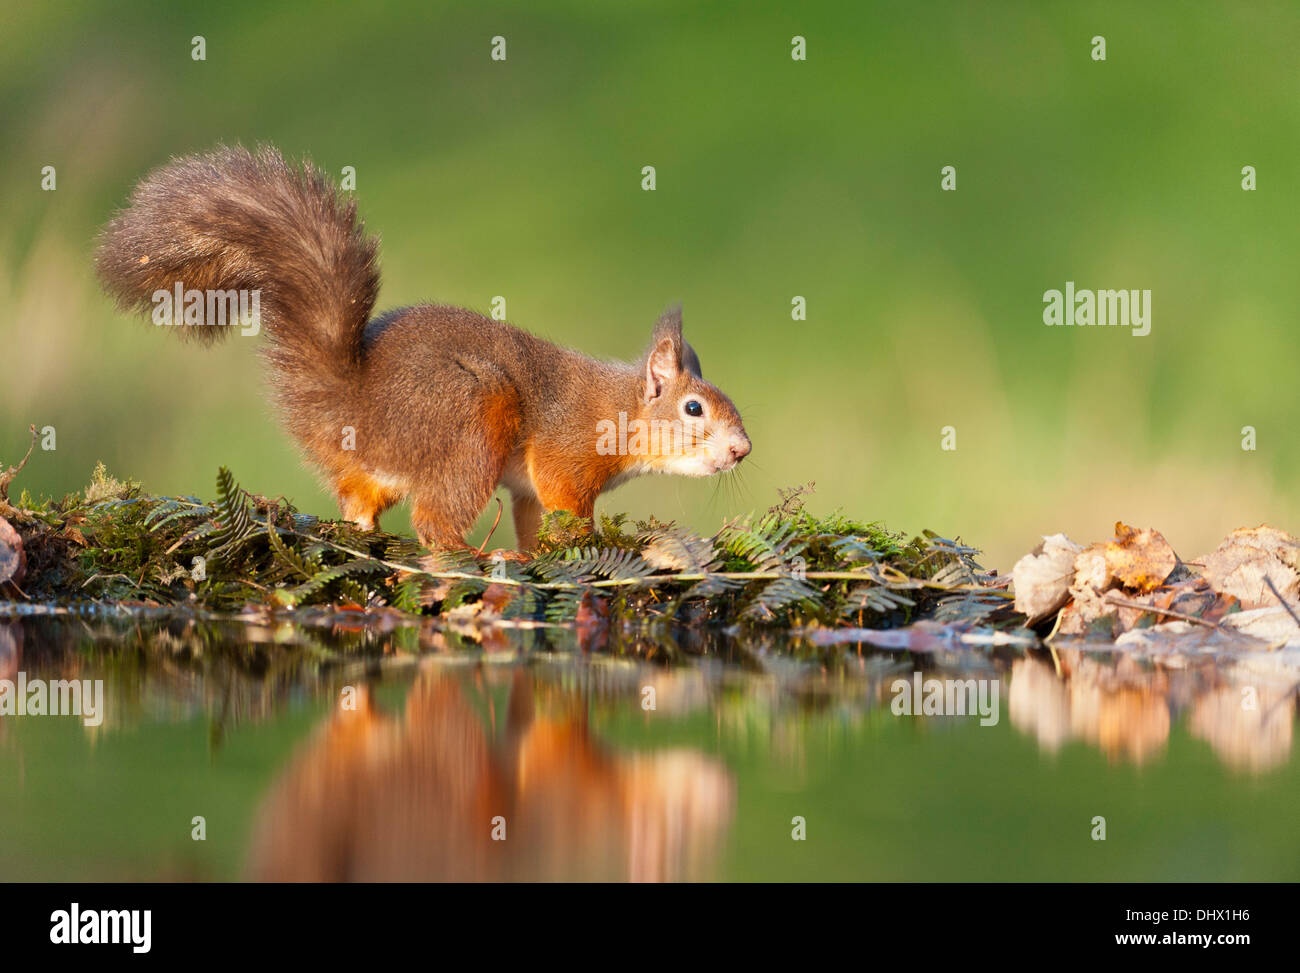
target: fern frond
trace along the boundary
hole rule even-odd
[[[696,534],[684,528],[672,527],[651,532],[639,538],[645,545],[641,553],[646,562],[656,569],[692,573],[706,573],[716,567],[716,553],[713,540]]]
[[[726,526],[721,534],[722,544],[727,553],[753,566],[756,571],[779,571],[793,558],[801,553],[807,546],[807,541],[797,536],[797,524],[782,519],[777,514],[768,514],[755,523],[744,521]]]
[[[928,579],[932,584],[949,586],[954,585],[972,585],[977,583],[976,572],[965,561],[955,560],[939,569]]]
[[[838,538],[832,541],[830,546],[841,564],[850,565],[865,562],[877,562],[881,557],[881,553],[861,538],[852,536]]]
[[[214,511],[211,507],[202,505],[186,506],[174,510],[154,520],[150,527],[150,531],[158,531],[170,524],[191,517],[210,517]],[[148,523],[150,518],[159,512],[153,511],[146,519]]]
[[[198,540],[216,533],[218,529],[217,525],[210,519],[197,525],[171,546],[173,550],[184,547]]]
[[[423,548],[414,538],[404,537],[393,537],[388,540],[384,549],[384,558],[390,560],[417,556]]]
[[[684,600],[710,598],[730,593],[735,591],[743,586],[742,582],[716,574],[707,574],[706,576],[692,585],[683,596]]]
[[[442,603],[440,610],[444,613],[463,604],[472,596],[480,594],[487,588],[489,582],[485,579],[460,579],[450,588]]]
[[[515,590],[516,594],[504,607],[501,612],[501,617],[510,620],[528,619],[535,618],[541,613],[543,602],[537,591],[530,588],[522,587]]]
[[[840,607],[839,612],[841,618],[846,618],[860,612],[884,614],[905,607],[914,607],[915,601],[898,591],[886,586],[873,584],[864,584],[856,586],[850,590]]]
[[[574,621],[580,608],[585,589],[581,588],[571,588],[558,590],[548,598],[545,607],[545,616],[548,621],[554,624],[566,624]]]
[[[341,564],[324,568],[318,571],[306,581],[293,589],[293,594],[299,599],[315,594],[332,582],[345,577],[385,571],[383,566],[372,561],[356,559]]]
[[[802,603],[809,603],[820,608],[822,592],[806,582],[793,577],[787,576],[768,582],[746,607],[742,616],[752,618],[769,618],[783,610]]]
[[[214,556],[233,551],[257,532],[257,527],[252,517],[250,504],[244,492],[238,485],[229,469],[223,466],[219,468],[217,482],[219,495],[215,511],[220,525],[211,537],[215,548],[210,553]]]
[[[418,614],[423,606],[421,595],[429,579],[418,575],[412,574],[405,576],[393,586],[392,594],[389,599],[390,606],[400,611]]]
[[[548,580],[578,583],[596,577],[603,577],[612,580],[639,580],[652,574],[655,569],[636,551],[613,548],[576,548],[564,552],[563,556],[543,559],[537,563],[537,568]]]
[[[934,610],[934,621],[945,623],[957,622],[978,624],[987,621],[988,616],[1013,604],[1013,600],[1004,592],[964,592],[939,599]]]
[[[319,562],[299,554],[283,542],[279,536],[279,532],[268,514],[267,523],[267,531],[271,548],[282,563],[291,571],[310,581],[321,569]]]

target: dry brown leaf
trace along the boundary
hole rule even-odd
[[[1106,545],[1106,568],[1127,588],[1142,592],[1149,592],[1165,582],[1178,565],[1178,557],[1160,533],[1150,528],[1138,530],[1118,521],[1115,526],[1116,539]]]
[[[23,543],[19,534],[6,519],[0,516],[0,584],[11,582],[15,585],[21,584],[25,577],[26,561]]]
[[[1072,588],[1075,593],[1086,589],[1099,594],[1112,587],[1117,583],[1106,562],[1106,543],[1097,543],[1087,548],[1078,555],[1075,561],[1075,577]]]
[[[1083,548],[1061,533],[1043,537],[1043,542],[1032,552],[1019,560],[1013,568],[1013,582],[1016,594],[1015,609],[1029,617],[1026,624],[1033,625],[1050,616],[1064,606],[1070,597],[1070,587],[1074,577],[1076,559]]]
[[[1294,607],[1297,603],[1300,578],[1295,568],[1300,551],[1300,543],[1290,535],[1267,526],[1233,531],[1215,551],[1199,560],[1206,579],[1217,592],[1237,596],[1246,610],[1278,606],[1278,600],[1268,586],[1270,580],[1282,597]]]
[[[1220,546],[1220,551],[1229,546],[1247,546],[1261,549],[1274,555],[1285,564],[1300,571],[1300,540],[1286,532],[1265,524],[1253,528],[1239,528],[1231,532]]]
[[[1300,628],[1295,619],[1284,607],[1276,606],[1248,610],[1234,614],[1223,620],[1225,626],[1272,644],[1289,643],[1300,641]]]
[[[1104,593],[1096,593],[1089,588],[1073,591],[1073,599],[1062,611],[1056,630],[1056,635],[1089,635],[1112,638],[1123,630],[1120,625],[1117,606],[1107,602]]]
[[[1145,628],[1135,629],[1123,634],[1116,639],[1115,646],[1145,656],[1165,658],[1177,655],[1195,655],[1208,652],[1222,651],[1224,644],[1224,635],[1212,629],[1184,621],[1176,620]],[[1236,649],[1255,644],[1242,639],[1233,638],[1232,644]]]

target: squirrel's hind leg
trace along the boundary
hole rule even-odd
[[[487,504],[501,480],[508,458],[514,447],[519,424],[518,396],[512,387],[501,385],[495,388],[477,390],[476,403],[466,412],[470,421],[462,421],[453,434],[448,434],[443,442],[447,459],[421,471],[421,478],[412,488],[412,523],[422,544],[432,549],[465,548],[465,536]]]
[[[361,529],[367,531],[377,529],[379,516],[402,498],[402,492],[394,487],[388,486],[359,470],[342,475],[335,483],[335,490],[343,518],[354,523]]]
[[[473,524],[478,512],[468,517],[450,515],[442,498],[419,496],[413,500],[412,523],[420,543],[431,550],[458,550],[466,548],[465,534]]]

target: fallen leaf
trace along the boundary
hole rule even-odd
[[[1266,526],[1233,531],[1215,551],[1199,560],[1205,578],[1215,590],[1239,598],[1244,609],[1275,607],[1280,603],[1269,587],[1270,580],[1283,599],[1295,607],[1300,589],[1300,576],[1294,567],[1300,552],[1300,543],[1288,534]]]
[[[1300,570],[1300,540],[1286,532],[1265,524],[1252,528],[1239,528],[1231,532],[1220,546],[1220,550],[1229,546],[1242,545],[1258,548],[1273,554],[1284,563],[1295,569]]]
[[[22,654],[23,630],[20,622],[15,621],[7,623],[0,622],[0,680],[13,679],[18,671]]]
[[[1069,589],[1074,577],[1076,559],[1083,548],[1061,533],[1043,537],[1043,542],[1032,552],[1019,560],[1012,569],[1013,582],[1016,594],[1015,609],[1028,616],[1027,624],[1031,626],[1055,613],[1066,604],[1070,596]]]
[[[1148,592],[1164,583],[1178,566],[1178,557],[1160,533],[1152,529],[1137,530],[1118,521],[1115,526],[1116,538],[1105,546],[1105,557],[1107,570],[1117,578],[1124,587],[1141,592]]]
[[[1117,582],[1108,566],[1106,558],[1106,544],[1100,542],[1085,549],[1076,557],[1074,564],[1075,575],[1072,589],[1077,592],[1086,589],[1099,593],[1113,587]]]
[[[1072,599],[1062,611],[1054,633],[1059,636],[1089,635],[1111,638],[1123,631],[1118,619],[1118,608],[1106,600],[1104,594],[1095,591],[1090,587],[1071,590]]]
[[[0,584],[11,582],[15,585],[21,584],[25,577],[26,561],[23,543],[21,537],[8,521],[0,516]]]
[[[1074,561],[1074,577],[1069,589],[1070,602],[1063,610],[1055,631],[1057,635],[1090,635],[1112,638],[1124,629],[1119,623],[1116,606],[1109,603],[1101,596],[1118,583],[1106,564],[1106,544],[1099,543],[1082,550]]]
[[[1290,613],[1283,607],[1275,605],[1271,607],[1260,608],[1239,612],[1223,620],[1224,626],[1273,644],[1300,642],[1300,627]]]
[[[1172,621],[1154,626],[1132,630],[1121,635],[1115,640],[1115,647],[1151,657],[1164,658],[1178,654],[1186,655],[1211,654],[1225,651],[1225,638],[1220,634],[1211,629],[1184,621]],[[1243,639],[1239,640],[1234,639],[1229,644],[1235,648],[1253,644],[1263,648],[1263,643],[1251,643]]]

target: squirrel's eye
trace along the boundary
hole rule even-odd
[[[698,418],[702,416],[704,412],[703,405],[698,401],[693,399],[687,401],[684,406],[685,412],[689,416]]]

